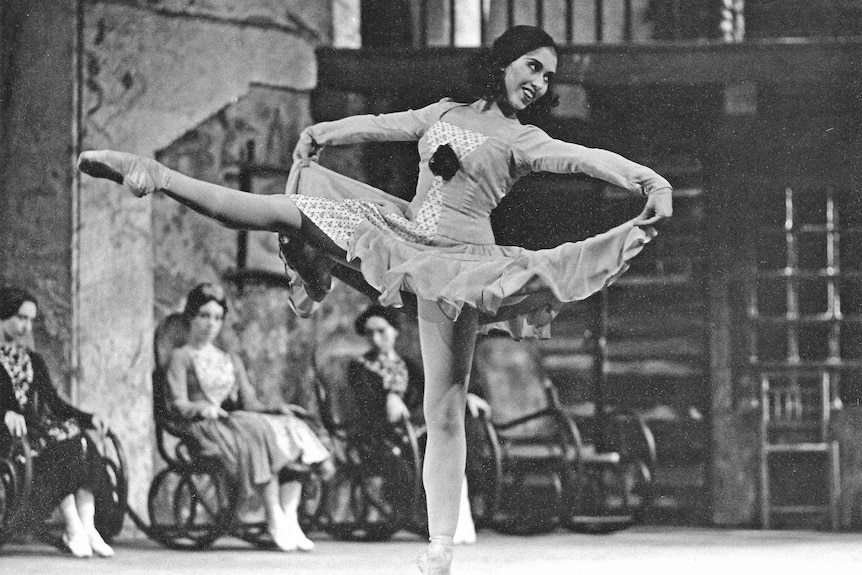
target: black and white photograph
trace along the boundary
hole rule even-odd
[[[862,435],[862,0],[0,0],[0,572],[13,574],[495,575],[597,573],[841,573],[862,566]]]

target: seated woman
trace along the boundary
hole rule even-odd
[[[32,491],[32,520],[42,522],[59,505],[64,525],[62,541],[75,557],[112,557],[114,552],[97,531],[94,520],[96,504],[95,494],[108,489],[108,480],[98,449],[83,429],[92,428],[104,434],[108,427],[100,417],[81,411],[62,400],[53,385],[44,360],[27,345],[38,310],[37,299],[24,290],[14,287],[2,287],[0,293],[0,408],[7,431],[14,437],[26,436],[34,453],[34,467]]]
[[[360,419],[365,424],[362,432],[379,438],[393,433],[394,425],[405,418],[414,421],[421,420],[424,380],[421,368],[416,366],[412,361],[399,355],[395,349],[401,325],[398,310],[374,304],[357,317],[354,325],[356,332],[368,339],[369,351],[351,362],[348,368],[348,380],[354,392]],[[468,498],[466,477],[462,487],[459,518],[453,539],[454,543],[474,543],[477,537]],[[468,408],[475,418],[478,409],[488,409],[486,402],[468,393]]]
[[[353,390],[361,420],[364,424],[364,432],[379,436],[391,433],[394,425],[405,418],[414,421],[421,416],[421,407],[424,384],[421,369],[410,360],[402,357],[395,350],[400,328],[398,310],[375,304],[366,309],[355,321],[354,326],[357,333],[365,337],[369,344],[369,350],[348,365],[348,382]]]
[[[241,508],[248,508],[261,498],[266,513],[268,529],[276,546],[283,551],[310,551],[314,546],[301,529],[297,513],[302,487],[300,478],[316,466],[326,469],[331,466],[330,454],[316,433],[294,413],[295,407],[282,404],[271,411],[259,401],[249,381],[242,362],[236,354],[229,354],[215,345],[228,309],[224,290],[219,286],[203,283],[189,291],[183,315],[188,323],[186,344],[172,351],[166,373],[170,394],[169,406],[175,419],[182,422],[183,432],[191,437],[200,455],[220,457],[239,486]],[[267,414],[275,410],[279,415]]]

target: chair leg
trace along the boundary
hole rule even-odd
[[[767,530],[771,528],[770,492],[769,459],[767,451],[762,447],[760,458],[760,477],[761,517],[762,528]]]
[[[829,503],[830,525],[833,531],[838,530],[840,526],[840,494],[841,496],[839,445],[836,441],[830,444],[829,455],[830,490],[829,495],[830,499]]]

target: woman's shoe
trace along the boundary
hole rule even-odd
[[[282,528],[274,529],[270,528],[269,532],[275,546],[279,550],[285,552],[293,552],[298,550],[298,547],[294,539],[289,536],[286,529]]]
[[[62,541],[65,546],[72,555],[79,558],[87,558],[93,556],[93,551],[88,540],[87,534],[82,531],[73,535],[69,535],[68,533],[63,533],[62,537]]]
[[[99,532],[94,529],[87,532],[88,541],[94,555],[104,558],[110,558],[114,556],[114,550],[104,541]]]
[[[459,516],[453,538],[454,545],[471,544],[476,543],[477,537],[475,525],[472,517],[472,513],[468,493],[468,486],[465,478],[463,483],[459,511]]]
[[[300,533],[296,541],[297,550],[305,552],[310,552],[314,550],[315,546],[314,542],[309,539],[308,537],[301,533]]]
[[[294,545],[296,550],[306,552],[310,552],[315,548],[315,544],[306,536],[299,524],[298,519],[294,516],[293,521],[289,518],[286,519],[286,525],[282,529],[287,535],[286,539]]]
[[[167,189],[170,171],[164,166],[155,160],[132,154],[107,150],[99,151],[87,151],[80,154],[78,161],[78,169],[82,172],[96,178],[107,179],[125,186],[137,197],[143,197],[161,189]]]

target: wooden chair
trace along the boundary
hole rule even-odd
[[[10,438],[4,425],[0,435],[0,546],[16,534],[31,533],[47,543],[59,548],[63,548],[62,537],[63,524],[58,510],[37,524],[28,512],[33,478],[33,455],[26,438]],[[106,488],[95,493],[96,505],[95,525],[105,541],[110,542],[121,532],[127,511],[128,484],[124,450],[117,436],[111,430],[102,438],[92,430],[85,429],[87,443],[99,451],[105,472]]]
[[[572,503],[572,487],[578,474],[582,444],[578,429],[559,407],[551,402],[536,352],[531,348],[508,337],[490,337],[482,338],[477,344],[471,381],[471,390],[485,398],[491,408],[490,419],[499,447],[500,470],[499,501],[490,525],[497,530],[509,533],[535,533],[552,530],[562,523]]]
[[[601,533],[625,528],[637,522],[649,504],[652,466],[655,462],[655,445],[648,428],[633,413],[609,410],[598,417],[578,419],[566,413],[553,384],[544,374],[538,352],[528,343],[514,341],[507,337],[490,336],[478,341],[471,384],[491,404],[491,420],[500,445],[502,480],[497,516],[492,523],[498,530],[509,532],[540,532],[562,525],[574,531]]]
[[[760,435],[761,439],[760,461],[761,513],[763,528],[770,529],[774,524],[776,515],[786,518],[791,515],[819,515],[825,518],[832,530],[837,529],[839,524],[840,475],[839,458],[839,445],[833,436],[831,426],[832,412],[839,404],[832,380],[832,375],[829,371],[761,373],[760,383],[761,417]],[[804,470],[805,477],[794,487],[790,482],[796,469]],[[777,481],[783,481],[783,493],[777,493]]]
[[[14,438],[9,436],[4,425],[0,433],[0,546],[7,542],[10,538],[20,532],[24,521],[24,516],[32,483],[32,465],[31,452],[26,438]]]
[[[333,441],[336,455],[336,474],[321,485],[322,497],[316,519],[318,526],[338,539],[362,541],[376,541],[388,539],[401,529],[416,529],[423,512],[421,478],[422,461],[421,446],[423,430],[407,419],[394,426],[392,434],[388,437],[369,436],[360,432],[362,425],[351,386],[347,380],[348,367],[351,361],[365,352],[366,344],[361,338],[348,336],[333,339],[320,346],[315,354],[315,380],[321,418]]]
[[[178,421],[172,417],[169,407],[170,396],[165,371],[172,350],[185,344],[186,326],[181,314],[170,314],[157,326],[154,341],[156,367],[153,373],[153,405],[157,448],[166,465],[152,480],[148,494],[149,525],[138,518],[138,526],[151,538],[169,548],[184,549],[200,549],[208,547],[223,535],[236,531],[236,490],[222,464],[217,458],[196,457],[189,438],[183,433]],[[240,534],[248,538],[251,532],[262,538],[265,531],[265,522],[247,526],[248,531]]]

